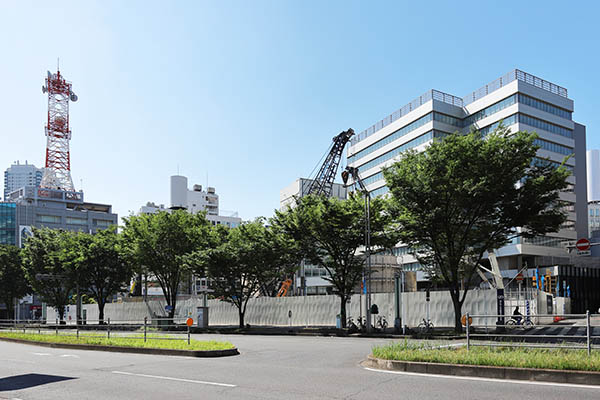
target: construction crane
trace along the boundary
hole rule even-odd
[[[293,282],[291,279],[285,279],[287,280],[283,281],[281,287],[278,292],[276,296],[277,297],[285,297],[289,289]]]
[[[333,138],[333,143],[320,169],[311,183],[306,194],[331,196],[334,181],[344,148],[354,133],[354,129],[350,129],[342,132]]]

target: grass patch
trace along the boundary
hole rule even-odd
[[[490,366],[549,369],[566,370],[600,371],[600,352],[594,350],[589,357],[585,350],[545,349],[498,347],[472,347],[468,352],[466,347],[442,348],[435,348],[422,344],[416,344],[405,341],[383,346],[374,347],[372,353],[374,357],[389,360],[409,361]]]
[[[0,337],[26,340],[49,343],[77,344],[100,345],[123,347],[150,348],[157,349],[194,350],[222,350],[231,349],[235,346],[228,342],[208,341],[201,341],[192,339],[188,346],[187,339],[183,340],[184,336],[147,335],[147,341],[144,343],[143,335],[113,336],[109,339],[105,336],[100,338],[101,333],[80,333],[80,337],[63,335],[22,333],[14,332],[0,332]]]

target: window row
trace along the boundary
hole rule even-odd
[[[400,146],[393,149],[370,161],[358,166],[359,169],[365,171],[380,164],[392,159],[404,151],[411,149],[429,141],[434,138],[443,137],[448,134],[438,131],[430,131]]]
[[[539,119],[523,114],[519,114],[519,122],[540,129],[569,138],[573,138],[573,131],[571,130]]]
[[[517,98],[515,94],[481,110],[467,117],[463,121],[463,126],[468,126],[499,111],[512,105],[516,103]]]
[[[495,130],[501,123],[506,127],[510,126],[516,123],[517,123],[517,115],[519,114],[514,114],[504,119],[487,126],[480,129],[479,130],[480,133],[482,137],[483,137],[489,134]]]
[[[571,239],[543,236],[536,236],[532,238],[523,238],[523,244],[527,244],[532,245],[548,247],[564,248],[564,243]]]
[[[534,140],[534,144],[540,146],[540,148],[553,152],[565,155],[569,155],[573,154],[574,150],[572,148],[551,142],[539,138]]]
[[[543,165],[548,164],[552,165],[557,168],[561,166],[563,166],[570,171],[573,176],[575,174],[574,169],[574,167],[569,165],[546,159],[535,157],[534,156],[533,163],[535,165]]]
[[[434,120],[437,121],[445,123],[449,125],[455,126],[461,129],[463,125],[463,121],[461,119],[444,114],[439,113],[434,111],[433,116],[434,114]]]
[[[572,118],[572,113],[569,111],[550,104],[526,95],[519,93],[519,102],[543,111],[559,116],[563,118],[571,120]]]
[[[396,140],[404,136],[410,132],[424,125],[432,120],[432,112],[403,127],[365,148],[349,157],[348,158],[348,164],[349,164]]]

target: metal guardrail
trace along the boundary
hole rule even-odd
[[[472,315],[466,312],[465,319],[467,350],[472,346],[548,348],[575,349],[586,349],[589,356],[593,349],[600,349],[600,347],[593,344],[594,339],[600,339],[600,335],[592,335],[591,315],[589,311],[585,314],[574,314],[520,315],[520,324],[515,323],[514,315]],[[559,328],[555,322],[556,318],[561,319],[585,319],[586,324],[579,327],[585,327],[585,335],[537,334],[527,334],[536,328],[545,327]],[[564,339],[563,343],[552,343],[547,340],[538,344],[526,343],[526,341],[539,340],[542,339]],[[502,343],[478,342],[473,340],[500,341]],[[484,324],[475,324],[472,320],[484,320]],[[492,324],[487,323],[488,319],[497,320]],[[539,322],[550,319],[550,323]],[[585,345],[575,344],[585,341]],[[522,339],[516,343],[515,339]],[[519,333],[510,333],[518,331]]]
[[[155,340],[186,340],[189,346],[191,339],[190,325],[175,323],[173,319],[167,318],[160,318],[150,319],[146,317],[140,324],[140,320],[112,320],[108,318],[104,320],[88,320],[73,324],[67,324],[57,319],[53,321],[11,320],[0,320],[0,331],[45,334],[53,334],[57,336],[66,336],[94,338],[112,338],[122,338],[142,340],[146,343],[148,339]],[[168,331],[170,336],[148,336],[149,331],[161,332]]]

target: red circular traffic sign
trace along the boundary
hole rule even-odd
[[[516,277],[516,279],[518,282],[522,282],[523,280],[523,275],[522,273],[518,273]]]
[[[577,250],[581,251],[585,251],[590,249],[590,242],[588,239],[582,238],[583,239],[579,239],[576,243],[576,246]]]

